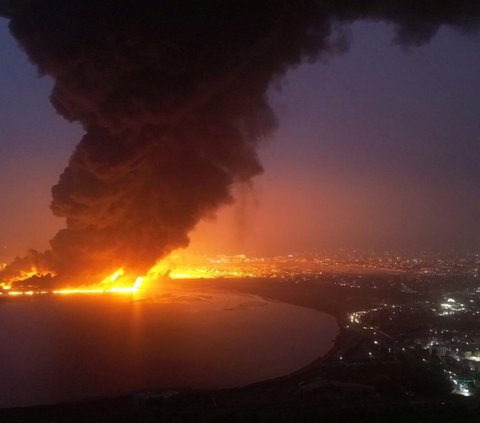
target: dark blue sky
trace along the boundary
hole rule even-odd
[[[193,235],[193,249],[201,250],[271,254],[303,249],[345,246],[371,248],[433,248],[480,248],[480,118],[480,40],[478,36],[462,36],[448,29],[442,29],[429,45],[407,51],[402,47],[392,45],[393,30],[384,24],[358,23],[352,28],[353,41],[349,52],[323,63],[303,65],[288,73],[280,91],[272,89],[271,96],[279,121],[279,128],[260,150],[266,173],[257,179],[255,192],[238,191],[238,204],[222,211],[216,221],[201,224]],[[30,247],[45,248],[49,239],[62,224],[49,212],[50,192],[82,132],[81,128],[66,122],[55,114],[47,101],[52,82],[47,78],[37,79],[35,72],[8,32],[5,20],[0,20],[0,184],[0,260],[6,260]]]

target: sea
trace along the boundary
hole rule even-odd
[[[339,329],[334,317],[316,310],[265,299],[257,296],[212,289],[177,288],[168,287],[149,294],[121,295],[106,294],[94,295],[57,295],[28,298],[13,298],[0,301],[0,408],[67,402],[129,394],[150,390],[217,389],[237,387],[294,372],[326,354],[332,347]]]

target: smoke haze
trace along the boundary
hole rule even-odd
[[[213,214],[218,207],[232,201],[231,189],[235,183],[248,183],[263,170],[256,154],[257,144],[275,128],[275,117],[266,98],[267,89],[290,68],[302,62],[344,52],[348,46],[348,23],[361,19],[382,20],[396,24],[395,41],[404,45],[418,45],[428,41],[444,23],[465,31],[476,29],[480,21],[480,4],[476,1],[307,1],[230,2],[220,1],[116,1],[113,6],[107,1],[24,0],[0,1],[0,13],[10,19],[10,29],[40,73],[51,75],[56,82],[50,99],[57,112],[67,120],[80,122],[86,132],[56,185],[52,188],[52,212],[66,220],[66,227],[51,239],[51,249],[43,254],[33,251],[9,265],[0,276],[9,279],[33,267],[42,273],[52,272],[58,276],[51,283],[97,281],[121,266],[131,273],[142,274],[160,258],[171,251],[188,245],[188,234],[203,217]]]

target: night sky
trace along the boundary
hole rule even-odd
[[[428,45],[409,49],[392,44],[393,30],[386,24],[361,22],[352,26],[352,43],[349,52],[315,64],[304,64],[289,72],[279,87],[272,87],[270,97],[278,118],[278,128],[259,150],[266,173],[256,178],[253,190],[237,189],[237,203],[220,211],[216,220],[201,223],[192,235],[192,248],[197,251],[234,253],[275,254],[307,249],[346,247],[377,249],[480,249],[480,118],[480,38],[477,34],[464,36],[444,27]],[[0,23],[0,232],[0,261],[7,261],[31,248],[46,249],[49,240],[63,224],[61,219],[53,217],[48,206],[51,200],[50,189],[57,181],[83,131],[79,125],[69,123],[55,113],[48,100],[52,82],[48,77],[38,78],[34,68],[9,34],[6,20],[1,18]]]

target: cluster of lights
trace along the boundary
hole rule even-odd
[[[465,396],[470,396],[473,394],[472,393],[467,383],[461,380],[458,380],[454,378],[450,377],[453,383],[455,388],[454,387],[453,393],[458,395]]]
[[[448,298],[446,302],[440,304],[442,311],[437,314],[442,316],[447,315],[451,315],[460,312],[465,311],[466,309],[464,305],[455,301],[456,300],[452,298]]]
[[[348,316],[348,320],[352,323],[360,324],[361,323],[361,317],[371,311],[377,311],[377,309],[371,309],[373,310],[365,311],[359,311],[351,313]]]

